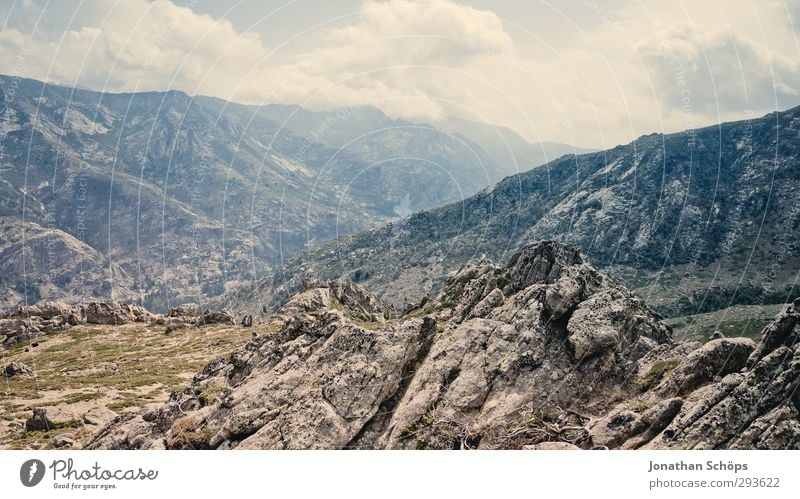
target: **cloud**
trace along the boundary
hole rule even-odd
[[[272,97],[285,102],[303,102],[310,107],[327,108],[345,105],[371,104],[379,107],[392,116],[420,120],[437,120],[446,112],[441,99],[462,99],[469,104],[469,99],[464,90],[464,75],[456,74],[486,56],[487,50],[498,51],[513,50],[513,43],[496,14],[444,0],[413,2],[402,0],[377,1],[368,0],[363,3],[357,16],[345,25],[319,29],[311,35],[312,44],[318,48],[298,55],[292,63],[279,69],[292,83],[273,87]],[[470,44],[460,43],[468,39]]]
[[[61,34],[38,30],[29,35],[12,26],[0,32],[0,64],[7,68],[15,67],[26,76],[109,91],[159,90],[172,88],[250,103],[285,102],[327,108],[357,104],[375,104],[395,116],[420,119],[437,119],[443,112],[435,97],[455,92],[428,72],[411,70],[407,67],[460,68],[490,50],[510,50],[512,43],[497,15],[448,1],[412,2],[397,0],[364,2],[358,15],[345,26],[323,27],[310,34],[314,50],[291,54],[291,44],[280,53],[271,52],[255,33],[237,33],[230,22],[199,14],[165,0],[129,0],[107,11],[107,16],[93,16],[94,24],[65,29]],[[25,3],[19,16],[29,19],[36,16],[34,3]],[[24,54],[24,68],[20,64],[14,54]],[[474,45],[453,42],[457,39],[470,39]]]
[[[720,29],[709,31],[698,26],[682,25],[669,28],[646,39],[639,47],[639,51],[655,79],[658,94],[667,109],[682,108],[703,114],[728,113],[789,107],[797,103],[800,93],[800,63],[778,53],[769,51],[752,40],[729,29]]]
[[[508,126],[532,141],[551,140],[603,147],[630,140],[639,134],[695,126],[681,115],[687,90],[697,126],[740,116],[741,110],[760,112],[780,108],[800,103],[796,44],[783,1],[730,0],[723,11],[717,1],[694,1],[690,9],[662,0],[644,2],[580,3],[561,10],[542,4],[497,4],[497,13],[463,4],[473,0],[363,0],[356,12],[343,11],[315,28],[284,40],[272,37],[268,47],[255,31],[243,31],[224,19],[216,19],[165,0],[128,0],[113,3],[100,0],[22,0],[10,11],[0,3],[0,13],[12,21],[0,31],[0,66],[3,72],[107,91],[179,90],[253,104],[276,102],[321,109],[370,104],[395,117],[434,122],[450,115]],[[277,20],[254,18],[247,23],[267,31]],[[303,6],[314,8],[314,0],[303,0]]]
[[[216,20],[163,0],[157,0],[151,3],[144,0],[129,0],[114,7],[100,24],[68,29],[59,34],[39,30],[26,34],[16,28],[7,28],[0,33],[0,64],[7,68],[24,66],[25,76],[112,91],[154,90],[176,88],[193,91],[199,86],[207,91],[217,93],[237,83],[242,72],[242,63],[246,58],[263,56],[266,51],[257,35],[251,33],[239,35],[228,22]],[[35,8],[29,2],[28,9]]]

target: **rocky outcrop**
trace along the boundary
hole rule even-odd
[[[800,449],[800,421],[798,410],[800,406],[800,354],[797,347],[800,300],[791,304],[764,331],[758,344],[746,338],[717,338],[703,345],[683,343],[670,348],[656,349],[641,360],[637,386],[645,390],[631,397],[591,425],[590,436],[594,444],[620,448],[681,449]]]
[[[70,305],[60,302],[41,302],[35,305],[19,307],[0,316],[0,336],[3,345],[7,346],[20,342],[27,342],[49,333],[66,330],[72,326],[85,322],[85,313],[83,307]]]
[[[96,435],[88,448],[246,449],[371,448],[468,449],[473,448],[580,449],[603,448],[798,448],[798,405],[797,302],[766,330],[760,344],[742,338],[721,338],[705,343],[672,341],[670,328],[631,293],[588,264],[575,248],[547,241],[527,246],[504,267],[483,259],[454,272],[439,295],[399,317],[393,309],[351,283],[315,280],[270,318],[273,327],[227,357],[213,359],[187,389],[172,394],[168,403],[121,415]]]
[[[58,435],[51,440],[48,445],[48,448],[53,449],[79,449],[80,447],[75,438],[72,434],[67,433],[65,434]]]
[[[148,322],[153,321],[158,317],[142,307],[130,304],[105,302],[91,302],[85,308],[86,318],[86,322],[90,324],[117,325],[138,322]]]
[[[648,347],[670,343],[670,331],[644,305],[589,265],[573,247],[547,242],[524,248],[506,267],[485,261],[470,265],[453,275],[441,295],[400,318],[391,307],[352,283],[311,281],[272,318],[282,325],[276,332],[258,336],[227,358],[214,359],[194,380],[191,389],[173,394],[166,406],[117,420],[89,445],[94,448],[317,448],[437,448],[506,447],[525,439],[508,436],[525,429],[543,413],[556,413],[583,397],[619,392],[618,381],[632,375]],[[582,303],[594,296],[592,313],[605,319],[616,340],[579,357],[564,339],[583,330],[580,315],[571,329],[569,324]],[[220,394],[213,400],[197,394],[209,392]]]
[[[86,305],[71,305],[60,302],[48,302],[44,301],[31,306],[19,307],[0,316],[0,339],[5,347],[21,342],[28,342],[46,334],[63,331],[80,324],[119,325],[136,322],[146,323],[164,320],[161,316],[154,314],[139,306],[130,304],[106,302],[92,302]]]
[[[48,431],[55,428],[55,424],[48,418],[46,410],[43,408],[33,408],[33,415],[25,423],[25,430],[29,432],[36,431]]]
[[[175,307],[171,308],[168,314],[168,317],[186,317],[197,316],[201,314],[202,312],[198,304],[192,303],[186,303]]]
[[[102,407],[95,407],[84,413],[82,420],[85,425],[102,426],[107,424],[116,418],[117,414],[109,409]]]
[[[194,321],[194,325],[199,326],[211,324],[235,325],[235,319],[228,311],[222,310],[216,310],[214,311],[206,310]]]
[[[765,329],[757,346],[740,339],[737,344],[723,344],[733,339],[713,340],[688,356],[662,384],[666,387],[701,384],[697,389],[686,394],[680,411],[665,429],[644,446],[650,448],[701,449],[725,448],[738,449],[800,449],[800,342],[800,299],[797,299]],[[709,366],[715,366],[716,374],[710,380]],[[657,389],[653,400],[666,390]],[[697,363],[700,358],[706,359],[707,363]]]
[[[36,378],[36,375],[32,369],[25,364],[20,362],[12,362],[4,367],[3,372],[4,377],[15,377],[32,379]]]

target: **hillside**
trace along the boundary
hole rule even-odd
[[[673,316],[707,312],[741,304],[784,303],[798,294],[795,285],[800,267],[800,246],[794,235],[800,227],[800,202],[796,188],[800,179],[800,107],[749,121],[736,122],[669,135],[652,134],[609,150],[577,156],[565,156],[533,170],[509,178],[459,203],[417,214],[356,235],[341,238],[294,259],[273,276],[228,294],[222,304],[254,310],[276,306],[296,289],[304,276],[345,277],[361,284],[397,306],[416,303],[424,296],[435,294],[448,274],[473,258],[485,256],[501,262],[528,240],[553,239],[580,246],[597,265],[610,269],[662,313]]]
[[[499,178],[492,159],[474,142],[427,125],[391,121],[383,115],[371,121],[354,114],[316,113],[293,107],[286,109],[317,120],[313,128],[293,127],[273,111],[280,106],[246,106],[207,97],[192,97],[178,91],[111,94],[59,86],[26,79],[0,77],[0,112],[3,152],[0,162],[0,212],[6,225],[30,223],[73,237],[105,259],[98,273],[81,274],[79,260],[73,260],[71,278],[64,262],[39,263],[62,268],[57,287],[41,273],[4,275],[12,288],[26,287],[28,299],[16,293],[3,297],[2,307],[31,302],[34,298],[80,300],[74,291],[80,282],[91,289],[90,297],[117,300],[136,298],[139,303],[161,311],[184,301],[202,302],[229,289],[271,274],[284,260],[316,244],[343,234],[355,233],[421,209],[431,208],[463,199]],[[352,142],[346,147],[330,137],[333,130]],[[127,277],[123,279],[101,269],[120,269]]]

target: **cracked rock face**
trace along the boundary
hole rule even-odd
[[[173,393],[169,402],[124,414],[99,431],[87,448],[250,449],[430,448],[453,449],[488,448],[562,449],[637,448],[798,447],[798,373],[797,334],[798,303],[769,327],[759,345],[749,340],[720,338],[703,345],[696,342],[673,343],[670,328],[631,293],[588,264],[575,248],[552,241],[527,245],[504,267],[485,260],[470,263],[453,275],[439,295],[398,317],[393,309],[354,284],[331,281],[310,281],[271,318],[273,326],[227,357],[213,359],[186,390]]]

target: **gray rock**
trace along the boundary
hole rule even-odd
[[[73,315],[78,319],[82,318],[84,314],[82,306],[71,305],[61,302],[43,301],[30,306],[23,306],[19,307],[9,314],[6,317],[25,318],[29,318],[34,316],[46,320]]]
[[[629,354],[635,349],[637,358],[642,356],[642,351],[653,347],[659,343],[668,343],[671,337],[671,329],[658,320],[657,316],[647,308],[627,290],[620,288],[611,288],[597,293],[579,304],[570,318],[567,327],[568,335],[567,339],[577,359],[595,355],[611,349],[621,348]],[[639,338],[649,338],[652,342],[642,342]]]
[[[55,424],[47,417],[47,411],[43,408],[34,408],[32,417],[25,421],[25,430],[29,432],[36,431],[48,431],[55,428]]]
[[[75,449],[80,447],[72,434],[67,433],[56,436],[49,442],[49,447],[53,449]]]
[[[18,377],[22,378],[35,379],[36,375],[32,369],[25,364],[20,362],[12,362],[4,367],[3,372],[4,377]]]
[[[167,317],[165,320],[165,333],[169,334],[177,330],[186,328],[195,325],[195,319],[185,316],[181,316],[177,317]]]
[[[619,347],[586,359],[577,359],[562,341],[567,335],[566,324],[552,319],[555,310],[563,309],[562,302],[579,304],[598,293],[617,289],[567,247],[548,242],[525,251],[506,268],[484,261],[469,265],[451,279],[450,285],[431,304],[438,316],[386,321],[393,310],[355,285],[333,281],[315,281],[289,300],[277,315],[283,324],[279,331],[258,336],[227,358],[216,359],[194,379],[192,389],[173,396],[156,414],[117,420],[88,445],[92,448],[145,448],[163,441],[168,448],[498,448],[527,445],[524,439],[509,440],[511,428],[533,424],[527,407],[540,407],[554,414],[590,392],[606,393],[636,365],[631,353],[638,335],[647,335],[655,345],[669,340],[669,331],[643,305],[619,289],[597,302],[598,310],[618,310],[622,320],[607,311],[603,313],[618,330]],[[506,294],[500,289],[499,282],[516,282],[524,288]],[[197,397],[213,384],[219,387],[220,397]],[[439,304],[449,299],[456,301],[450,312]],[[542,427],[530,427],[531,434],[548,430],[544,422]],[[547,304],[547,295],[562,297]]]
[[[235,321],[230,312],[223,310],[213,311],[205,310],[202,315],[198,317],[194,323],[197,326],[213,324],[231,325],[235,325]]]
[[[186,303],[175,307],[171,308],[168,315],[170,317],[195,317],[201,314],[202,312],[198,304],[192,303]]]
[[[86,322],[90,324],[115,325],[125,324],[135,322],[148,322],[155,319],[155,315],[140,306],[122,303],[102,302],[92,302],[87,305],[85,309],[86,313]]]
[[[678,395],[688,393],[705,384],[730,373],[738,371],[744,367],[750,354],[754,351],[756,344],[748,338],[723,338],[710,341],[691,353],[680,363],[667,380],[659,389],[660,393],[664,395]]]
[[[751,340],[726,338],[706,342],[673,342],[670,328],[626,289],[616,285],[568,249],[549,243],[528,247],[505,268],[484,260],[465,265],[424,309],[436,311],[430,316],[396,318],[391,308],[354,285],[332,281],[312,281],[269,320],[281,327],[258,335],[228,356],[215,358],[195,377],[188,389],[173,393],[167,403],[120,416],[103,428],[87,446],[91,448],[259,449],[426,448],[441,449],[546,448],[564,440],[582,448],[800,448],[799,400],[800,356],[794,343],[797,308],[794,304],[766,330],[757,348]]]
[[[768,354],[780,346],[786,346],[794,349],[800,342],[800,301],[800,297],[792,302],[775,320],[762,331],[761,339],[757,347],[753,352],[747,362],[748,367],[752,367]]]
[[[116,418],[117,414],[109,409],[102,407],[94,407],[85,413],[82,418],[83,422],[88,425],[99,426],[104,426]]]

